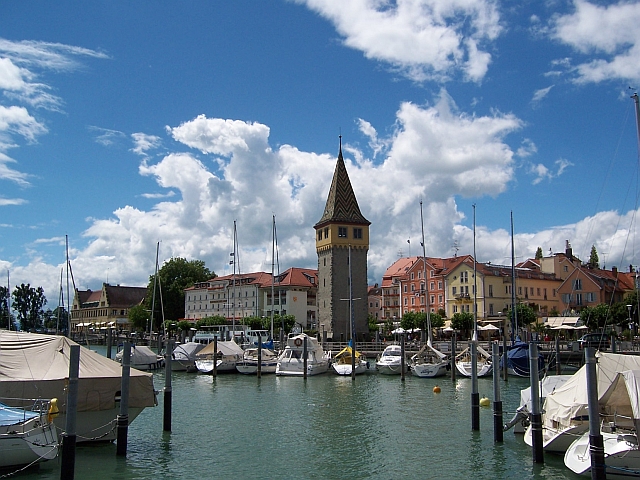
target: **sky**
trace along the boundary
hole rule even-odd
[[[353,0],[240,1],[56,1],[0,1],[0,273],[1,284],[43,286],[49,307],[58,306],[61,284],[66,285],[66,242],[75,286],[81,289],[100,289],[103,282],[143,287],[154,272],[157,245],[160,266],[173,256],[202,261],[218,275],[229,274],[235,221],[238,241],[238,272],[271,271],[272,219],[275,214],[280,271],[293,267],[318,268],[313,225],[321,218],[336,162],[340,135],[347,169],[362,213],[371,223],[367,283],[380,283],[385,270],[401,256],[421,255],[421,200],[427,256],[440,257],[476,253],[477,261],[511,265],[511,214],[513,222],[516,262],[534,257],[538,246],[546,254],[565,251],[566,241],[584,262],[595,245],[603,268],[640,266],[636,235],[638,204],[638,132],[633,94],[640,85],[640,2],[629,1]]]

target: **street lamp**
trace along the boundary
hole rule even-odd
[[[631,310],[633,306],[634,305],[629,304],[627,305],[628,311],[628,315],[629,329],[631,333],[635,336],[635,333],[634,324],[632,321],[631,314]]]

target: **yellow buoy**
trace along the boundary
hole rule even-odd
[[[50,401],[47,418],[49,423],[53,421],[53,419],[59,415],[59,411],[57,403],[58,399],[53,397]]]
[[[441,392],[441,388],[437,385],[433,388],[433,392],[435,393],[439,393]]]
[[[486,407],[490,406],[490,399],[485,396],[480,399],[479,404],[481,406]]]

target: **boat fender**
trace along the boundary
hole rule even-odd
[[[441,388],[437,385],[435,387],[434,385],[433,392],[435,393],[439,393],[441,392]]]
[[[57,398],[52,398],[50,401],[49,408],[47,414],[47,419],[50,424],[56,416],[60,415],[59,414],[59,409],[57,404],[58,400]]]
[[[488,397],[485,396],[481,398],[479,402],[479,405],[483,407],[489,407],[490,405],[490,401]]]
[[[296,338],[294,341],[294,344],[299,347],[300,346],[302,345],[302,340],[300,338]]]

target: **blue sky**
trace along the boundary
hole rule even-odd
[[[584,261],[595,244],[605,267],[640,265],[635,239],[638,186],[638,141],[632,93],[640,84],[640,2],[438,0],[368,1],[364,0],[133,2],[120,1],[60,2],[0,1],[0,272],[10,272],[12,286],[23,282],[44,287],[50,306],[57,304],[61,268],[65,262],[65,234],[69,239],[71,264],[78,288],[100,289],[102,282],[144,286],[154,269],[156,242],[160,242],[160,261],[176,256],[202,260],[218,274],[228,273],[234,219],[237,223],[241,271],[271,270],[271,215],[276,214],[280,267],[317,267],[313,226],[322,216],[341,136],[349,174],[363,214],[370,220],[369,283],[380,282],[383,271],[401,255],[420,254],[420,199],[424,204],[427,255],[442,257],[473,252],[473,203],[476,207],[476,247],[478,260],[510,264],[509,213],[513,210],[518,260],[534,256],[536,250],[563,252],[567,240]]]

